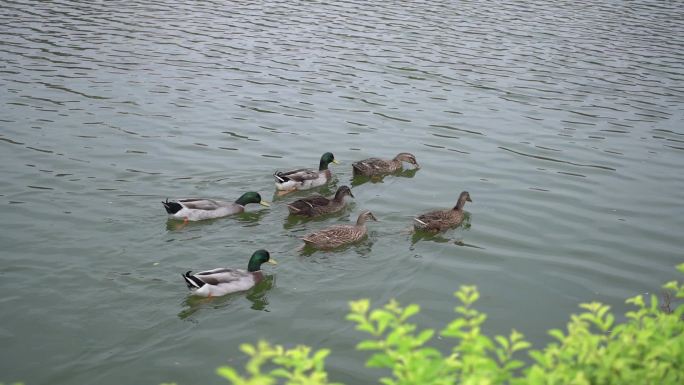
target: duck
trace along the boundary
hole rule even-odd
[[[431,211],[414,218],[414,228],[423,231],[437,232],[459,226],[464,220],[464,209],[465,202],[472,202],[469,194],[467,191],[463,191],[459,196],[457,203],[452,209]]]
[[[171,219],[182,219],[186,222],[217,218],[244,212],[246,205],[252,203],[258,203],[264,206],[270,206],[268,202],[262,200],[260,194],[254,191],[245,193],[234,202],[230,202],[201,198],[177,199],[169,201],[169,199],[161,202]]]
[[[320,249],[331,249],[359,241],[367,235],[367,229],[365,224],[368,219],[378,221],[371,211],[365,210],[360,213],[355,225],[337,225],[331,226],[307,235],[301,238],[306,244]]]
[[[264,276],[261,270],[261,264],[266,263],[277,265],[276,261],[270,257],[270,253],[266,250],[260,249],[254,252],[249,260],[247,270],[228,268],[219,268],[200,272],[193,274],[189,270],[185,274],[181,274],[187,286],[191,291],[193,295],[207,297],[222,296],[231,293],[248,290],[263,280]]]
[[[305,198],[297,200],[287,205],[289,211],[291,215],[296,215],[310,217],[314,217],[339,211],[345,207],[344,197],[347,196],[354,197],[351,190],[348,186],[344,185],[337,189],[337,190],[333,198],[327,198],[320,195],[315,195]]]
[[[287,193],[298,190],[306,190],[326,184],[332,178],[332,174],[328,167],[329,163],[340,164],[331,152],[326,152],[321,157],[318,171],[311,169],[299,169],[288,171],[276,171],[273,175],[275,179],[276,189],[282,192]]]
[[[418,164],[414,155],[406,152],[398,153],[392,160],[385,160],[377,158],[370,158],[355,162],[352,165],[354,175],[358,175],[373,176],[393,173],[403,168],[403,161],[415,165],[417,169],[421,167]]]

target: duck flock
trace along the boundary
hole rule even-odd
[[[260,267],[264,263],[277,264],[268,251],[261,249],[253,253],[248,263],[247,270],[228,268],[220,268],[194,273],[189,271],[182,275],[188,287],[194,295],[212,297],[250,289],[264,278]],[[170,218],[187,221],[197,221],[228,216],[244,212],[246,204],[254,203],[269,206],[257,192],[246,192],[234,202],[229,202],[202,198],[165,200],[162,203]],[[334,225],[301,237],[304,245],[323,250],[330,250],[362,240],[367,235],[366,220],[378,220],[371,211],[363,210],[354,225]],[[306,190],[327,184],[332,178],[330,163],[339,164],[332,153],[326,152],[321,157],[318,170],[306,168],[274,173],[275,183],[279,195],[285,195],[296,190]],[[337,212],[345,208],[345,196],[354,197],[349,186],[340,186],[333,197],[327,198],[317,194],[295,201],[287,205],[290,215],[300,216],[312,218]],[[472,202],[468,192],[463,190],[453,208],[428,212],[414,218],[414,228],[419,231],[432,232],[439,232],[459,226],[464,220],[464,206],[466,202]],[[392,159],[369,158],[352,163],[354,175],[374,177],[395,173],[402,170],[404,162],[420,168],[414,155],[402,151]]]

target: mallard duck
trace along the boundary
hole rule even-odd
[[[467,191],[463,191],[460,195],[456,205],[453,209],[443,210],[438,210],[426,213],[414,218],[414,226],[417,230],[430,231],[442,231],[460,225],[463,221],[464,217],[464,213],[463,209],[466,201],[468,202],[472,202],[469,194]]]
[[[246,192],[234,202],[229,202],[199,198],[168,200],[161,202],[171,218],[178,219],[182,219],[186,221],[195,221],[222,217],[244,212],[245,208],[244,206],[250,203],[258,203],[264,206],[270,206],[267,202],[263,201],[260,195],[256,192]]]
[[[296,190],[304,190],[323,185],[331,179],[332,175],[328,167],[329,163],[339,164],[332,153],[326,152],[321,157],[318,171],[311,169],[300,169],[282,172],[276,171],[274,175],[277,190],[290,192]]]
[[[328,227],[316,232],[307,235],[302,238],[306,245],[311,245],[320,249],[330,249],[358,241],[366,236],[367,230],[365,223],[368,218],[377,221],[376,217],[369,211],[367,210],[360,213],[355,225],[337,225]]]
[[[271,259],[268,251],[261,249],[254,252],[249,261],[247,270],[226,268],[219,268],[200,272],[193,274],[189,271],[184,274],[181,274],[192,294],[205,297],[220,296],[235,292],[248,290],[264,279],[261,269],[262,263],[278,264],[275,260]]]
[[[342,209],[345,205],[344,197],[348,195],[353,198],[354,196],[348,186],[340,186],[336,192],[333,198],[327,198],[320,195],[315,195],[302,199],[297,200],[287,205],[290,214],[311,217],[313,217],[336,212]]]
[[[355,162],[352,165],[354,175],[359,175],[372,176],[392,173],[402,169],[402,162],[407,162],[414,165],[419,169],[419,166],[414,155],[409,153],[404,152],[397,154],[392,160],[385,160],[377,158],[370,158]]]

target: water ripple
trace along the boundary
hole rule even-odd
[[[102,2],[9,0],[0,9],[0,87],[1,197],[8,230],[0,237],[6,298],[1,331],[14,358],[0,363],[0,372],[27,383],[159,383],[160,367],[175,383],[212,382],[214,367],[235,356],[239,343],[265,338],[275,342],[332,346],[336,358],[329,365],[336,382],[365,383],[369,372],[352,359],[357,335],[343,320],[347,301],[362,296],[381,302],[393,297],[424,304],[427,322],[442,323],[453,316],[449,293],[465,282],[479,284],[495,331],[517,325],[534,340],[545,340],[543,330],[560,325],[578,301],[601,300],[619,308],[624,297],[651,290],[671,278],[671,266],[681,261],[683,181],[677,176],[684,161],[684,50],[684,9],[679,2],[573,2],[536,0],[523,2],[277,2]],[[390,157],[401,151],[415,151],[421,170],[355,186],[352,210],[341,217],[283,227],[288,197],[251,216],[177,228],[167,224],[159,196],[231,196],[254,190],[269,198],[273,192],[272,172],[287,166],[315,166],[323,151],[332,151],[343,164],[331,166],[336,178],[328,191],[352,180],[349,163],[368,156]],[[268,290],[189,308],[178,272],[218,265],[243,266],[246,250],[265,247],[281,255],[277,281]],[[346,222],[361,208],[372,209],[380,219],[366,244],[337,253],[321,253],[310,259],[294,257],[300,233],[324,224]],[[468,189],[473,197],[470,226],[434,238],[414,240],[404,233],[415,213],[452,204],[458,192]],[[541,306],[551,310],[531,322],[528,315]]]

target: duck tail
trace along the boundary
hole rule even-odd
[[[291,204],[288,204],[287,207],[290,214],[296,214],[300,213],[301,210],[295,206]]]
[[[288,179],[282,175],[282,173],[278,171],[276,171],[273,175],[277,182],[278,183],[283,183],[287,181]]]
[[[205,283],[196,277],[192,275],[191,276],[191,271],[187,271],[185,274],[181,274],[185,281],[188,288],[189,289],[198,289],[202,287]]]
[[[173,201],[169,202],[168,198],[164,201],[160,202],[162,203],[167,213],[171,215],[176,213],[182,209],[183,207],[182,205],[178,203]]]
[[[418,218],[414,218],[414,224],[416,228],[421,229],[426,229],[428,226],[428,224]]]
[[[360,162],[355,162],[351,164],[354,172],[358,173],[363,172]]]

